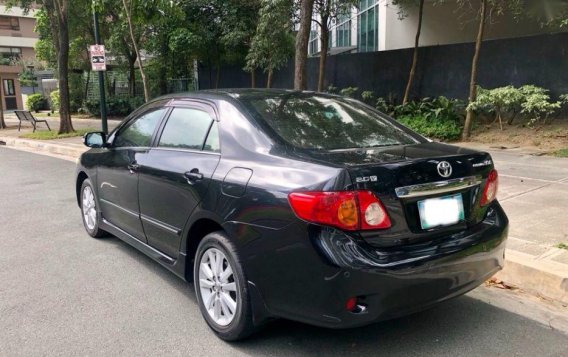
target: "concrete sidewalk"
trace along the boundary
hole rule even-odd
[[[32,133],[33,127],[27,122],[22,123],[21,131],[17,130],[19,121],[13,113],[7,113],[4,118],[9,129],[0,130],[0,144],[26,151],[31,151],[64,159],[74,161],[84,152],[89,149],[84,146],[82,137],[75,137],[52,140],[36,140],[19,138],[22,134]],[[98,119],[73,119],[73,125],[75,129],[91,129],[96,132],[101,130],[101,121]],[[52,131],[57,131],[59,126],[59,117],[41,117],[40,120],[47,120]],[[117,120],[109,120],[108,125],[109,131],[115,128],[121,122]],[[44,123],[39,123],[35,132],[48,130]]]
[[[561,243],[568,244],[568,159],[539,156],[540,153],[521,148],[503,150],[476,143],[458,143],[458,145],[490,152],[499,173],[500,183],[498,197],[510,220],[510,227],[505,269],[497,275],[498,279],[527,291],[568,304],[568,250],[554,247]],[[9,147],[53,156],[74,161],[87,149],[82,143],[82,137],[42,141],[17,138],[22,133],[31,131],[31,126],[18,133],[16,118],[8,118],[6,123],[13,128],[0,131],[0,141]],[[78,119],[73,121],[75,128],[90,128],[100,130],[100,120]],[[57,120],[48,120],[53,130],[57,128]],[[119,121],[109,121],[109,130],[118,125]]]

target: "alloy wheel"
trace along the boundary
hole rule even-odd
[[[85,224],[90,231],[94,230],[96,226],[96,211],[95,200],[93,192],[91,186],[85,186],[82,193],[82,205],[83,217]]]
[[[210,317],[218,326],[228,326],[234,318],[238,308],[237,289],[237,283],[231,266],[225,254],[216,248],[209,248],[203,254],[199,266],[199,288],[202,302]]]

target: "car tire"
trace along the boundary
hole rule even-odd
[[[202,314],[207,323],[217,336],[226,341],[234,341],[243,339],[251,335],[255,330],[252,313],[248,284],[242,266],[241,260],[235,246],[224,233],[219,231],[208,234],[202,240],[198,246],[194,262],[194,282],[197,300]]]
[[[85,229],[90,236],[96,238],[100,238],[109,234],[105,231],[100,229],[98,219],[100,215],[100,212],[92,183],[89,179],[85,179],[82,184],[80,194],[80,204],[82,219]]]

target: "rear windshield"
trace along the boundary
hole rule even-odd
[[[393,125],[376,113],[358,102],[353,100],[314,95],[304,96],[296,94],[284,94],[271,97],[253,98],[241,98],[242,102],[252,111],[264,121],[284,140],[295,147],[306,149],[335,150],[358,148],[389,146],[418,143],[418,141]]]

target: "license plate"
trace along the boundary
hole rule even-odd
[[[421,225],[422,229],[430,229],[435,227],[452,225],[464,220],[464,212],[462,194],[456,194],[454,195],[437,198],[434,198],[418,201],[418,207]]]

